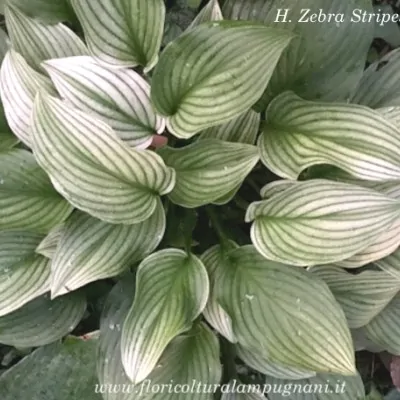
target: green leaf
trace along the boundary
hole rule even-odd
[[[374,11],[377,15],[376,19],[380,19],[380,21],[375,23],[375,30],[374,37],[382,39],[393,48],[397,48],[400,44],[400,28],[395,20],[396,17],[398,19],[397,15],[394,11],[392,5],[388,4],[379,4],[374,6]],[[387,16],[389,16],[391,20],[387,22],[383,22],[386,20]]]
[[[176,184],[169,196],[173,202],[184,207],[193,208],[213,202],[226,195],[239,186],[257,163],[259,159],[258,149],[251,145],[225,142],[215,139],[200,140],[188,146],[177,149],[166,147],[159,150],[159,154],[163,157],[165,163],[176,171]]]
[[[211,21],[219,21],[223,20],[223,17],[221,9],[218,0],[209,0],[209,1],[206,6],[202,8],[202,9],[190,25],[188,29],[194,28],[195,27],[203,23]]]
[[[17,347],[37,347],[49,344],[58,340],[72,331],[78,324],[82,318],[86,308],[86,299],[82,294],[76,292],[51,301],[50,295],[41,296],[26,304],[21,308],[0,318],[0,343]]]
[[[151,70],[157,62],[164,28],[165,10],[164,0],[99,0],[95,2],[76,0],[70,1],[82,25],[90,53],[107,64],[120,67],[131,67],[139,65],[145,67],[145,72]]]
[[[354,92],[351,98],[351,102],[361,104],[373,108],[378,108],[392,106],[400,106],[400,48],[392,51],[368,67]]]
[[[5,10],[6,23],[12,46],[14,50],[21,54],[32,68],[40,72],[45,72],[41,66],[41,62],[49,59],[75,56],[87,54],[87,50],[85,45],[79,37],[70,29],[66,26],[60,23],[53,25],[44,24],[37,20],[29,17],[24,14],[15,7],[8,4]]]
[[[32,69],[22,56],[14,50],[10,49],[5,58],[2,64],[0,72],[0,85],[1,97],[4,107],[5,116],[10,127],[14,134],[28,147],[32,147],[31,128],[31,120],[34,98],[39,90],[43,90],[52,94],[55,92],[51,82],[48,78]]]
[[[63,223],[58,225],[51,229],[47,236],[40,242],[36,249],[36,253],[40,254],[47,258],[52,259],[53,258],[62,235],[66,223]]]
[[[0,64],[2,63],[4,58],[6,54],[9,49],[9,45],[10,45],[8,36],[6,32],[2,29],[0,29]]]
[[[256,102],[266,87],[281,54],[292,38],[290,33],[253,24],[229,21],[205,23],[189,30],[166,47],[154,72],[152,80],[151,98],[158,113],[167,117],[167,129],[179,138],[189,138],[204,129],[227,122],[243,113]]]
[[[33,118],[34,155],[41,166],[49,175],[56,189],[75,207],[95,217],[110,223],[136,224],[148,219],[154,212],[158,203],[159,196],[171,192],[175,182],[175,172],[166,166],[160,156],[151,151],[128,148],[111,128],[102,121],[69,106],[56,98],[40,93],[36,99]]]
[[[54,190],[48,177],[43,170],[39,167],[31,153],[25,150],[19,149],[11,149],[6,152],[0,153],[0,229],[21,229],[47,233],[51,228],[65,220],[70,214],[72,210],[70,204],[66,201]]]
[[[11,149],[16,146],[19,142],[18,138],[13,135],[12,133],[6,132],[0,132],[0,152],[6,151]]]
[[[348,325],[352,330],[366,325],[386,307],[400,290],[400,280],[393,279],[392,275],[383,271],[366,271],[356,274],[347,273],[344,269],[332,266],[318,266],[311,269],[311,271],[327,283],[330,289],[346,314]]]
[[[387,180],[400,178],[400,158],[396,149],[400,144],[400,131],[389,121],[378,112],[362,106],[346,104],[330,104],[305,101],[292,93],[286,92],[274,99],[268,108],[266,125],[259,141],[262,162],[277,175],[289,179],[297,179],[301,172],[308,167],[317,164],[329,164],[338,167],[359,178],[369,180]]]
[[[237,380],[232,380],[228,383],[227,388],[222,395],[221,400],[265,400],[265,398],[263,394],[256,391],[250,391],[248,394],[246,391],[240,392],[231,391],[230,387],[231,388],[232,388],[236,386],[243,387],[243,384],[239,382],[239,384]]]
[[[166,249],[153,254],[145,259],[138,268],[136,290],[134,302],[124,323],[121,344],[123,365],[130,380],[134,383],[138,383],[146,379],[156,366],[158,360],[169,343],[178,335],[189,330],[194,320],[198,317],[205,307],[209,293],[209,280],[204,266],[200,260],[195,256],[176,249]]]
[[[400,249],[396,249],[398,250],[394,252],[390,255],[389,256],[375,262],[375,263],[379,268],[395,277],[396,279],[400,280]]]
[[[367,0],[351,0],[344,2],[340,0],[301,0],[294,2],[290,0],[282,0],[278,2],[259,0],[225,0],[223,10],[225,19],[233,19],[261,21],[268,26],[284,29],[297,35],[291,42],[284,52],[274,72],[267,90],[256,108],[260,111],[265,110],[269,102],[278,94],[285,90],[292,90],[302,97],[309,99],[321,99],[331,101],[347,100],[349,96],[361,77],[365,66],[367,54],[373,39],[374,29],[374,22],[357,22],[357,15],[365,11],[367,15],[373,12],[371,2]],[[307,21],[312,14],[329,14],[337,15],[340,20],[343,14],[343,22],[334,20]],[[358,10],[353,22],[351,18],[354,10]],[[265,82],[261,81],[260,86]]]
[[[301,266],[324,264],[342,261],[365,249],[372,244],[399,219],[400,205],[399,201],[370,189],[360,187],[353,185],[325,180],[316,179],[310,181],[302,182],[292,186],[269,199],[251,204],[247,210],[246,221],[254,221],[251,230],[251,238],[258,251],[269,259],[294,265]]]
[[[15,231],[4,231],[0,233],[0,317],[10,313],[18,309],[37,297],[47,292],[50,288],[49,282],[50,274],[50,265],[49,260],[35,253],[35,249],[43,237],[37,234],[27,232]]]
[[[150,85],[135,71],[127,69],[108,69],[97,63],[93,57],[81,56],[46,61],[43,65],[51,77],[62,98],[66,99],[73,106],[100,118],[110,125],[119,136],[123,140],[130,146],[139,147],[148,147],[152,141],[153,134],[162,133],[165,128],[165,121],[156,115],[150,102]]]
[[[207,129],[201,132],[198,139],[217,139],[225,141],[251,144],[255,144],[256,139],[260,123],[260,114],[257,113],[250,109],[237,117],[224,124],[215,126]]]
[[[159,244],[164,234],[165,228],[165,214],[160,200],[156,209],[150,218],[140,223],[131,225],[119,225],[107,223],[79,212],[75,213],[65,224],[57,249],[52,259],[51,270],[51,293],[53,298],[59,296],[83,286],[91,282],[119,275],[135,262],[142,259],[153,251]]]
[[[0,376],[0,399],[5,400],[25,399],[29,392],[29,400],[75,400],[79,398],[87,400],[102,400],[101,395],[95,392],[96,383],[95,370],[95,356],[96,340],[85,340],[69,339],[62,344],[58,343],[39,348]]]
[[[256,345],[259,352],[273,362],[304,370],[345,374],[355,373],[353,344],[344,314],[328,287],[324,282],[304,270],[265,260],[253,246],[245,246],[227,253],[224,261],[219,265],[215,288],[220,304],[232,319],[233,331],[240,344],[247,348],[252,348]]]

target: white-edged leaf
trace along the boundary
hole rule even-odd
[[[260,114],[250,109],[237,117],[224,124],[215,126],[207,129],[201,132],[198,139],[217,139],[232,142],[237,142],[251,144],[255,144],[256,139],[260,123]]]
[[[39,90],[43,90],[51,93],[55,93],[51,80],[31,68],[22,56],[11,48],[5,57],[0,72],[0,91],[6,117],[9,125],[14,134],[28,147],[32,147],[31,130],[31,120],[34,98]]]
[[[277,194],[270,199],[250,204],[245,218],[248,222],[254,221],[251,230],[251,238],[258,251],[269,259],[294,265],[301,266],[324,264],[339,262],[358,253],[372,244],[399,219],[400,201],[370,189],[344,183],[315,179],[310,181],[300,182]]]
[[[31,153],[25,150],[19,149],[12,149],[6,152],[0,153],[0,229],[12,229],[29,230],[46,233],[53,227],[64,221],[68,217],[72,211],[72,206],[54,190],[48,177],[43,170],[39,167]]]
[[[351,329],[356,329],[366,325],[387,306],[400,290],[400,280],[393,279],[392,275],[383,271],[366,271],[356,274],[347,273],[344,269],[329,265],[325,266],[317,266],[311,269],[311,272],[315,274],[327,283],[330,289],[346,314],[348,324]]]
[[[218,0],[209,0],[209,2],[204,6],[196,17],[189,26],[188,30],[189,29],[193,28],[203,23],[211,21],[219,21],[223,20],[223,17],[221,9]]]
[[[0,318],[0,342],[10,346],[26,348],[31,347],[37,347],[52,343],[62,338],[72,331],[78,324],[82,318],[86,308],[86,299],[81,293],[75,292],[51,301],[49,294],[38,297],[17,310]]]
[[[253,246],[245,246],[228,253],[222,263],[218,266],[216,279],[214,287],[220,304],[232,319],[233,332],[241,345],[247,348],[257,348],[259,352],[273,362],[308,371],[337,373],[349,375],[355,373],[354,358],[354,351],[351,337],[346,321],[345,315],[326,284],[320,279],[301,269],[269,261],[263,258]]]
[[[150,85],[135,71],[128,69],[110,69],[98,64],[94,58],[87,56],[80,56],[61,59],[48,60],[43,64],[53,81],[62,98],[66,99],[73,106],[100,118],[110,125],[123,141],[131,146],[145,148],[151,144],[153,134],[162,133],[166,127],[164,119],[156,115],[150,101]]]
[[[351,99],[351,102],[361,104],[373,108],[379,108],[391,106],[400,106],[400,49],[395,49],[368,67],[364,73]]]
[[[293,90],[300,96],[310,99],[319,99],[331,101],[346,101],[361,77],[365,67],[367,53],[373,39],[374,27],[374,21],[355,22],[351,20],[354,10],[358,13],[369,15],[373,10],[371,2],[364,0],[350,0],[346,1],[338,0],[300,0],[296,1],[290,0],[269,1],[259,0],[225,0],[223,7],[223,14],[226,19],[254,20],[262,22],[268,26],[283,29],[296,35],[282,55],[271,79],[270,84],[262,99],[259,103],[257,109],[261,111],[265,110],[270,100],[285,90]],[[309,19],[322,14],[320,22]]]
[[[161,56],[152,78],[151,98],[158,113],[167,117],[167,129],[179,138],[189,138],[204,129],[227,122],[243,113],[256,102],[265,89],[282,52],[292,38],[291,33],[265,27],[259,24],[233,21],[207,22],[189,30],[167,46]]]
[[[274,377],[280,379],[291,379],[296,380],[314,376],[316,375],[315,372],[307,371],[303,371],[293,368],[285,366],[281,364],[272,362],[255,348],[246,348],[240,345],[236,345],[236,352],[237,356],[249,366],[253,369],[262,373],[266,375]]]
[[[137,276],[135,299],[123,326],[121,348],[123,365],[128,376],[133,383],[138,383],[144,380],[152,371],[155,367],[159,358],[172,339],[191,328],[193,321],[198,317],[205,307],[209,293],[209,282],[206,269],[200,260],[195,256],[176,249],[166,249],[153,254],[146,258],[139,266]]]
[[[176,171],[176,184],[169,196],[174,203],[185,207],[192,208],[214,202],[238,188],[259,160],[258,150],[256,146],[238,143],[225,142],[217,139],[205,139],[177,149],[166,147],[159,150],[159,154],[163,157],[165,163]]]
[[[151,70],[157,62],[164,28],[165,10],[164,0],[100,0],[94,1],[71,0],[72,5],[82,25],[88,47],[92,55],[98,58],[103,62],[116,67],[131,67],[139,65],[145,67],[145,71]]]
[[[207,270],[210,282],[210,294],[205,309],[203,310],[203,314],[208,323],[219,333],[233,343],[236,343],[237,341],[233,332],[231,319],[221,306],[219,305],[214,288],[215,282],[215,276],[218,266],[223,260],[225,252],[238,247],[236,243],[231,241],[227,242],[224,242],[223,246],[218,245],[212,247],[202,254],[201,259]]]
[[[48,259],[35,253],[35,249],[44,236],[33,233],[18,231],[4,231],[0,233],[0,317],[10,313],[18,309],[37,297],[49,291],[50,263]]]
[[[159,195],[170,193],[175,183],[175,172],[166,166],[160,156],[151,151],[134,149],[127,147],[111,128],[102,121],[69,106],[56,98],[39,93],[35,102],[33,121],[34,154],[39,164],[49,175],[56,189],[75,207],[95,217],[111,223],[135,224],[144,221],[153,214],[157,206]]]
[[[11,149],[16,146],[19,142],[18,138],[11,133],[9,132],[0,132],[0,152],[6,151]]]
[[[45,238],[39,244],[36,249],[36,253],[40,254],[47,258],[52,259],[53,258],[62,235],[65,226],[64,222],[52,228]]]
[[[59,296],[83,286],[91,282],[116,276],[123,272],[136,262],[142,259],[153,251],[157,247],[164,235],[166,222],[164,210],[160,200],[155,211],[147,220],[134,225],[110,224],[94,218],[86,214],[76,212],[64,225],[56,252],[52,258],[51,271],[51,288],[52,298]]]
[[[272,101],[267,111],[267,121],[259,141],[262,162],[277,175],[289,179],[296,179],[304,169],[316,164],[329,164],[338,167],[359,178],[367,180],[391,180],[400,178],[400,156],[396,150],[400,145],[400,130],[378,112],[362,106],[347,104],[332,104],[321,102],[312,102],[303,100],[292,92],[285,92]]]
[[[241,389],[245,386],[240,381],[239,383],[236,379],[232,379],[226,386],[226,390],[224,387],[223,392],[221,400],[265,400],[265,397],[262,392],[257,390],[259,388],[250,388],[247,390]],[[234,388],[241,388],[237,391],[235,391]]]
[[[27,16],[15,7],[8,4],[5,9],[5,15],[7,28],[10,38],[12,47],[23,56],[29,65],[39,72],[44,70],[41,66],[41,62],[51,59],[83,55],[87,54],[87,50],[85,45],[81,39],[70,29],[66,26],[60,23],[52,25],[43,23]]]

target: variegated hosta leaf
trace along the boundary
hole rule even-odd
[[[128,376],[133,383],[138,383],[144,380],[155,368],[158,360],[165,349],[172,339],[191,328],[193,322],[204,309],[209,295],[209,282],[206,269],[200,260],[195,256],[176,249],[166,249],[153,254],[146,258],[138,267],[135,299],[123,326],[121,347],[123,365]]]
[[[71,205],[66,201],[54,190],[48,177],[43,170],[39,167],[31,153],[25,150],[19,149],[12,149],[6,152],[0,153],[0,229],[21,229],[47,233],[53,227],[67,218],[72,210]]]
[[[400,74],[400,49],[395,49],[368,67],[364,73],[351,99],[351,102],[361,104],[372,108],[376,108],[392,106],[400,106],[400,86],[399,82]]]
[[[285,366],[281,364],[272,362],[255,348],[251,349],[238,345],[236,347],[237,356],[249,366],[253,369],[258,371],[266,375],[274,377],[280,379],[291,379],[296,380],[311,377],[316,375],[315,372],[298,370],[298,369]]]
[[[34,154],[39,164],[49,175],[56,189],[75,207],[109,223],[133,224],[142,222],[150,217],[157,207],[159,195],[168,194],[175,184],[175,172],[166,166],[160,156],[151,151],[128,148],[109,126],[102,121],[69,106],[56,98],[41,93],[36,97],[33,119]]]
[[[22,56],[14,50],[10,49],[5,58],[1,66],[0,75],[0,91],[6,117],[9,125],[14,134],[28,147],[32,147],[31,128],[31,121],[34,98],[39,90],[43,90],[50,93],[55,93],[51,82],[48,78],[32,69]]]
[[[258,352],[273,362],[308,371],[351,374],[355,372],[353,346],[345,315],[326,284],[321,280],[304,270],[265,260],[252,245],[230,251],[218,268],[214,287],[220,304],[232,319],[233,332],[241,345],[247,348],[257,346]]]
[[[201,260],[206,268],[207,270],[210,282],[210,294],[205,309],[203,310],[203,314],[208,323],[217,331],[231,342],[233,343],[237,342],[232,327],[232,321],[230,317],[219,304],[216,295],[214,287],[216,270],[224,258],[225,253],[230,250],[239,247],[236,243],[230,241],[228,242],[224,242],[223,246],[218,245],[212,247],[201,256]]]
[[[18,309],[35,298],[49,291],[50,263],[48,259],[35,253],[35,249],[43,237],[37,234],[18,231],[4,231],[0,233],[0,317],[10,313]]]
[[[272,77],[268,88],[258,105],[258,109],[264,111],[269,101],[284,90],[292,90],[303,97],[311,99],[320,98],[331,101],[347,100],[349,96],[361,77],[364,70],[367,53],[373,39],[374,27],[374,21],[358,23],[351,20],[354,9],[358,13],[364,12],[368,15],[373,12],[371,2],[363,0],[350,0],[346,1],[338,0],[299,0],[295,1],[291,0],[268,1],[262,0],[225,0],[223,8],[223,14],[226,19],[256,20],[262,22],[268,26],[287,30],[297,35],[284,52]],[[321,22],[316,21],[312,22],[306,20],[313,14],[322,14]],[[330,13],[335,16],[330,22],[322,19]]]
[[[243,384],[235,380],[231,380],[227,385],[227,390],[224,391],[222,395],[221,400],[265,400],[265,396],[263,395],[262,391],[252,390],[248,391],[244,390],[236,391],[230,389],[238,386],[243,388]],[[257,389],[259,388],[254,388]]]
[[[396,279],[400,280],[400,249],[396,249],[398,250],[394,252],[390,255],[389,256],[375,262],[375,263],[379,268],[395,277]]]
[[[212,127],[205,130],[199,135],[199,139],[217,139],[232,142],[237,142],[251,144],[255,143],[260,123],[260,114],[250,109],[237,117],[224,124]]]
[[[274,181],[265,185],[260,191],[260,194],[263,199],[268,199],[274,196],[275,195],[280,193],[287,189],[288,189],[294,185],[299,184],[301,185],[301,183],[297,181],[287,180],[277,180],[279,181]]]
[[[22,348],[29,347],[39,347],[53,342],[62,338],[72,331],[78,324],[82,318],[86,308],[86,300],[84,296],[77,292],[75,292],[51,301],[48,294],[35,299],[17,310],[0,318],[0,343]]]
[[[330,289],[346,314],[348,324],[351,329],[359,328],[366,325],[386,307],[400,290],[400,280],[393,279],[391,275],[383,271],[366,271],[356,274],[347,273],[344,269],[332,266],[318,266],[311,269],[311,271],[327,283]]]
[[[83,286],[94,281],[119,275],[136,261],[140,260],[152,252],[159,244],[164,234],[165,228],[165,213],[160,200],[157,208],[150,218],[140,223],[131,225],[115,224],[110,224],[94,218],[86,214],[77,212],[66,222],[56,251],[52,259],[51,270],[51,292],[53,298]]]
[[[215,201],[228,194],[239,186],[257,163],[259,159],[258,149],[251,145],[235,143],[230,143],[215,139],[200,140],[185,147],[176,149],[167,147],[160,149],[159,153],[163,158],[166,164],[176,170],[176,184],[169,196],[174,203],[189,208],[195,208]]]
[[[203,23],[211,21],[218,21],[223,20],[223,17],[221,9],[218,0],[209,0],[209,1],[206,6],[202,8],[202,9],[190,25],[188,29],[194,28],[195,27]]]
[[[399,130],[400,126],[400,106],[396,106],[394,107],[388,107],[378,108],[377,111],[379,112],[393,123]]]
[[[246,218],[247,222],[254,221],[251,230],[251,238],[258,251],[265,257],[272,260],[299,266],[326,264],[342,261],[358,253],[372,244],[400,218],[400,201],[370,189],[344,183],[335,182],[326,180],[315,179],[296,184],[281,192],[269,199],[251,204],[247,211]]]
[[[257,101],[266,87],[281,54],[292,38],[290,33],[253,24],[230,21],[204,23],[188,31],[166,47],[154,72],[152,80],[151,98],[158,113],[166,117],[168,130],[179,138],[188,138],[209,127],[224,123],[240,115]]]
[[[94,58],[87,56],[80,56],[46,61],[43,65],[51,77],[60,95],[76,108],[89,113],[102,119],[111,126],[121,139],[131,146],[144,148],[150,146],[154,133],[163,133],[165,126],[165,121],[156,115],[150,102],[150,85],[135,71],[128,69],[110,69],[98,64]]]
[[[145,71],[151,70],[157,62],[164,28],[165,10],[164,0],[101,0],[93,1],[71,0],[72,5],[82,25],[90,52],[104,62],[110,65],[120,67],[132,67],[138,65],[145,67]]]
[[[22,55],[30,66],[36,70],[44,72],[44,70],[41,66],[41,62],[49,59],[75,56],[87,54],[87,49],[81,39],[70,29],[66,26],[60,23],[53,25],[44,24],[37,20],[29,17],[24,14],[15,7],[9,4],[5,9],[6,23],[12,46],[16,51]]]
[[[285,399],[292,400],[365,400],[365,391],[363,382],[361,376],[358,374],[354,376],[346,376],[336,375],[320,374],[315,377],[310,378],[300,381],[293,381],[276,379],[267,377],[265,384],[265,388],[267,392],[269,400],[281,400]],[[274,388],[280,388],[277,392]]]
[[[6,151],[11,149],[17,145],[19,141],[18,138],[11,133],[9,132],[0,132],[0,152]]]
[[[40,254],[47,258],[52,259],[53,258],[62,235],[66,223],[62,223],[52,228],[45,238],[42,240],[36,249],[36,253]]]
[[[290,179],[297,179],[300,173],[306,168],[316,164],[329,164],[334,165],[361,179],[370,180],[388,180],[400,178],[400,156],[396,150],[400,145],[400,130],[378,112],[362,106],[346,104],[329,104],[322,102],[312,102],[303,100],[293,93],[286,92],[274,99],[268,108],[266,125],[259,141],[262,162],[270,169],[279,176]]]

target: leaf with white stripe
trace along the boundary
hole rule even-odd
[[[224,124],[215,126],[202,131],[199,137],[200,140],[205,139],[217,139],[225,141],[251,144],[255,144],[256,139],[260,123],[260,114],[250,109],[232,120]]]
[[[202,8],[202,9],[190,25],[188,29],[190,29],[195,27],[203,23],[211,21],[219,21],[223,20],[223,17],[221,9],[218,0],[209,0],[205,7]]]
[[[263,199],[267,199],[270,198],[299,183],[300,182],[288,180],[277,180],[279,181],[274,181],[265,185],[260,191],[260,194]]]
[[[42,256],[35,253],[35,249],[43,237],[37,234],[18,231],[5,231],[0,233],[0,317],[10,313],[18,309],[37,297],[49,291],[50,265],[49,260]]]
[[[254,221],[251,230],[251,238],[258,251],[267,258],[276,261],[298,266],[325,264],[342,261],[358,253],[372,244],[400,218],[400,201],[370,189],[344,183],[316,179],[310,181],[300,182],[277,194],[270,199],[251,204],[247,210],[246,221]]]
[[[51,301],[49,294],[44,295],[37,298],[15,311],[0,318],[0,342],[10,346],[26,348],[31,347],[37,347],[52,343],[62,338],[74,330],[82,318],[86,309],[86,299],[81,293],[75,292]]]
[[[248,392],[246,391],[241,392],[230,390],[230,388],[233,388],[239,386],[237,385],[242,385],[240,386],[241,388],[243,384],[235,379],[231,380],[228,384],[229,389],[225,391],[222,395],[221,400],[265,400],[265,396],[263,394],[253,390]]]
[[[74,213],[71,218],[66,221],[56,252],[52,258],[51,270],[51,288],[52,298],[59,296],[83,286],[91,282],[119,275],[129,267],[149,254],[157,247],[163,237],[165,230],[165,213],[160,200],[155,211],[147,220],[140,223],[131,225],[115,224],[110,224],[80,212]]]
[[[361,104],[373,108],[378,108],[392,106],[400,106],[400,49],[395,49],[368,67],[365,71],[351,99],[351,102]]]
[[[400,249],[397,249],[397,250],[387,257],[384,258],[380,260],[377,260],[375,263],[379,268],[385,271],[393,276],[397,279],[400,280]]]
[[[115,224],[134,224],[142,222],[150,217],[157,207],[159,196],[169,193],[175,184],[175,172],[166,166],[160,156],[151,151],[134,149],[127,147],[111,128],[102,121],[78,110],[53,97],[39,93],[35,102],[33,121],[34,154],[39,164],[49,175],[55,187],[72,205],[96,218]]]
[[[267,121],[259,141],[262,162],[272,171],[279,176],[289,179],[296,179],[304,169],[316,164],[329,164],[338,167],[359,178],[367,180],[385,180],[400,179],[400,155],[396,150],[400,145],[400,130],[390,121],[385,118],[378,112],[362,106],[347,104],[332,104],[320,102],[312,102],[303,100],[290,91],[280,95],[270,103],[267,113]]]
[[[179,138],[189,138],[207,128],[224,123],[240,115],[251,107],[261,96],[283,51],[292,39],[292,33],[265,27],[259,24],[253,24],[234,21],[207,22],[189,30],[167,46],[163,52],[152,77],[151,97],[157,112],[167,118],[167,129]]]
[[[28,147],[32,147],[31,130],[31,121],[34,99],[39,89],[53,94],[55,91],[50,80],[30,67],[23,57],[13,49],[9,50],[1,66],[0,75],[0,91],[6,117],[9,125],[14,134]]]
[[[40,254],[47,258],[52,259],[53,258],[62,235],[65,226],[64,222],[52,228],[45,238],[42,240],[36,249],[36,253]]]
[[[274,362],[307,371],[339,373],[349,375],[355,373],[354,352],[351,335],[347,325],[345,315],[326,284],[318,278],[302,269],[291,267],[264,259],[253,246],[245,246],[228,253],[218,269],[215,288],[219,302],[232,319],[233,332],[241,345],[247,348],[253,348],[256,344],[259,352]]]
[[[47,233],[51,228],[65,220],[70,214],[72,210],[72,206],[54,190],[48,177],[43,170],[39,167],[31,153],[25,150],[19,149],[12,149],[6,152],[0,153],[0,229],[21,229]]]
[[[153,254],[146,258],[138,267],[135,299],[123,326],[121,347],[123,365],[128,376],[133,383],[138,383],[146,379],[156,366],[158,360],[169,343],[178,335],[189,330],[194,320],[198,317],[205,307],[209,294],[209,282],[207,272],[201,261],[195,256],[176,249],[166,249]]]
[[[387,118],[391,120],[392,124],[393,122],[397,128],[400,128],[400,106],[397,106],[393,107],[388,107],[378,108],[377,111],[379,112]]]
[[[249,366],[253,369],[262,373],[266,375],[274,377],[280,379],[291,379],[296,380],[311,377],[316,375],[315,372],[307,371],[303,371],[295,368],[284,366],[281,364],[272,362],[255,348],[246,348],[238,344],[236,347],[236,352],[237,356]]]
[[[148,147],[152,141],[153,134],[162,133],[165,128],[165,121],[160,117],[156,116],[150,101],[150,85],[135,71],[128,69],[110,69],[98,64],[94,58],[87,56],[80,56],[46,61],[42,64],[51,77],[60,95],[75,107],[92,115],[100,118],[110,125],[119,136],[123,140],[129,145],[135,147]]]
[[[346,314],[348,324],[351,329],[359,328],[367,324],[383,310],[387,306],[400,290],[400,280],[393,279],[391,275],[383,271],[366,271],[356,274],[351,274],[341,268],[330,266],[318,266],[311,269],[311,272],[315,274],[327,283],[330,289]]]
[[[66,26],[60,23],[53,25],[43,23],[35,19],[29,17],[15,7],[8,4],[5,9],[5,15],[7,27],[11,42],[13,48],[24,57],[27,62],[31,67],[40,72],[45,72],[41,66],[41,62],[50,59],[84,55],[88,52],[84,43],[73,31]]]
[[[88,47],[92,55],[107,64],[118,67],[133,67],[139,65],[145,67],[145,71],[151,70],[157,62],[164,28],[165,10],[164,0],[100,0],[94,1],[71,0],[72,5],[82,25]]]
[[[163,157],[165,163],[176,171],[176,184],[169,196],[174,203],[189,208],[194,208],[217,201],[237,188],[256,165],[259,159],[259,154],[256,146],[238,143],[225,142],[217,139],[208,139],[199,141],[187,146],[177,149],[166,147],[159,150],[159,154]]]

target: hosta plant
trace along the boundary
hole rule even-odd
[[[1,53],[0,89],[2,109],[0,137],[0,339],[4,370],[0,376],[1,400],[89,400],[180,399],[209,400],[282,399],[365,399],[366,393],[355,363],[355,352],[362,349],[400,355],[400,53],[396,49],[365,68],[375,29],[373,21],[356,23],[350,19],[355,11],[373,12],[371,0],[282,0],[211,0],[197,9],[198,2],[142,0],[7,0],[4,5],[4,31],[0,31]],[[306,10],[344,15],[341,23],[318,22],[300,23],[298,16]],[[261,392],[246,393],[242,388],[257,384]],[[290,18],[276,19],[286,9]],[[325,392],[309,391],[319,384]],[[304,392],[291,392],[291,387],[304,388]]]

